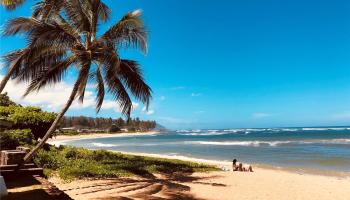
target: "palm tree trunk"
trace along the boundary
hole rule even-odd
[[[6,74],[1,81],[0,86],[0,94],[1,94],[7,83],[10,78],[12,73],[13,73],[13,68],[11,68],[9,72],[6,73]]]
[[[79,85],[79,78],[78,80],[75,84],[70,96],[66,104],[58,115],[45,135],[42,139],[35,147],[35,148],[30,151],[24,158],[24,163],[28,162],[36,153],[46,142],[50,137],[57,127],[62,118],[71,105],[74,100],[76,95],[78,91]]]

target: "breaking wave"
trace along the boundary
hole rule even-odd
[[[92,143],[93,146],[100,147],[114,147],[118,145],[112,144],[98,143]]]
[[[315,140],[295,141],[261,141],[255,140],[257,141],[189,141],[185,142],[188,144],[207,145],[228,146],[265,146],[263,145],[270,146],[277,146],[289,144],[315,144],[319,143],[326,144],[350,144],[350,139],[332,139],[330,140]]]

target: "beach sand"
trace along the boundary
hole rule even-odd
[[[113,137],[120,137],[131,136],[146,135],[161,134],[161,132],[155,131],[149,131],[147,132],[143,132],[127,133],[121,132],[123,133],[93,133],[77,135],[61,135],[55,136],[47,141],[47,143],[54,145],[59,145],[65,142],[66,141],[78,140],[83,139],[104,138]]]
[[[332,199],[343,200],[349,200],[350,196],[350,179],[334,177],[292,173],[283,171],[262,169],[258,168],[253,173],[235,172],[219,172],[184,174],[180,174],[168,176],[164,176],[158,175],[154,178],[143,178],[139,177],[98,180],[79,180],[68,183],[64,183],[59,180],[55,179],[50,180],[60,189],[74,199],[176,199],[231,200],[237,199],[244,200],[255,200],[259,199],[276,200],[294,200],[298,199],[313,200],[328,200]]]
[[[225,171],[204,173],[156,175],[152,178],[148,177],[141,177],[121,178],[97,180],[79,180],[68,183],[65,183],[56,178],[49,179],[58,187],[74,199],[195,199],[218,200],[235,200],[233,199],[248,200],[264,199],[273,200],[293,200],[297,199],[314,200],[327,200],[331,199],[344,200],[350,200],[350,180],[349,176],[332,176],[318,175],[274,169],[268,169],[254,166],[254,173]],[[212,161],[176,156],[170,156],[153,154],[121,152],[136,155],[178,159],[216,165],[224,169],[229,170],[232,165],[228,162]],[[58,140],[51,140],[51,143],[73,139],[71,136],[61,137]],[[91,136],[87,137],[83,135],[83,138],[94,138]],[[76,139],[81,139],[81,136],[76,137],[72,136]],[[99,133],[97,137],[102,137]],[[113,137],[109,134],[105,136]]]

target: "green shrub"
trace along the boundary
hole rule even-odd
[[[4,94],[0,94],[0,106],[3,106],[16,105],[16,103],[12,101],[11,101],[6,92]]]
[[[91,177],[94,178],[105,178],[127,176],[133,175],[146,176],[152,175],[152,173],[158,173],[171,174],[175,172],[187,172],[206,171],[219,170],[212,166],[178,160],[146,157],[129,155],[111,152],[104,150],[90,150],[82,148],[66,147],[61,146],[60,148],[52,147],[47,151],[41,149],[33,160],[38,165],[44,167],[49,172],[48,174],[57,174],[63,179],[67,180]],[[52,170],[56,171],[58,173],[53,173]]]
[[[55,118],[57,114],[42,111],[40,108],[34,107],[23,107],[15,105],[11,105],[7,106],[0,106],[0,115],[6,120],[12,123],[12,129],[30,129],[35,138],[35,139],[42,138],[51,125]]]
[[[59,169],[60,167],[60,166],[64,165],[65,161],[65,160],[60,153],[60,151],[58,148],[52,147],[47,151],[43,149],[41,149],[39,150],[34,158],[34,162],[38,165],[48,169],[55,170]]]
[[[21,129],[18,129],[14,130],[6,130],[1,132],[0,135],[0,149],[3,150],[15,149],[18,146],[30,146],[34,144],[35,144],[35,142],[33,134],[32,134],[30,129],[25,129],[19,130]]]

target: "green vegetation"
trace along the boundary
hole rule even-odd
[[[144,176],[153,176],[152,173],[171,174],[177,172],[190,173],[194,172],[213,171],[218,169],[212,166],[197,163],[178,160],[147,157],[129,155],[101,150],[88,150],[83,148],[65,147],[55,148],[57,147],[51,147],[47,150],[39,150],[34,160],[36,164],[45,168],[44,172],[45,172],[47,176],[51,176],[57,173],[63,180],[69,180],[83,178],[101,178],[122,177],[135,175]]]
[[[32,151],[24,157],[24,162],[29,161],[53,134],[64,115],[77,97],[83,103],[87,85],[94,84],[96,91],[96,112],[101,109],[105,95],[110,94],[123,115],[129,118],[133,107],[132,97],[144,104],[147,110],[150,102],[152,90],[146,83],[140,66],[136,61],[125,59],[119,54],[120,49],[137,49],[147,54],[147,30],[141,18],[141,11],[137,10],[127,13],[118,21],[104,32],[98,28],[108,21],[111,15],[111,9],[101,1],[89,0],[82,1],[78,0],[67,0],[65,1],[52,1],[35,4],[31,17],[20,17],[12,19],[4,26],[3,36],[10,36],[20,35],[28,41],[26,47],[11,52],[4,56],[4,65],[8,68],[7,72],[0,82],[0,94],[10,79],[29,82],[24,96],[40,90],[46,86],[57,84],[65,78],[69,70],[73,69],[77,71],[76,80],[66,103],[58,114],[42,139]]]
[[[48,112],[43,111],[39,108],[35,107],[25,107],[16,104],[10,100],[6,93],[0,96],[0,113],[1,119],[12,123],[11,129],[30,129],[35,139],[42,138],[45,133],[48,129],[55,118],[56,114]]]
[[[0,150],[9,150],[14,149],[18,146],[29,146],[35,144],[35,142],[33,134],[32,134],[30,129],[18,129],[14,130],[6,130],[0,133]]]
[[[130,118],[128,122],[121,118],[114,119],[110,118],[104,118],[100,117],[96,118],[83,116],[65,116],[62,120],[59,127],[61,132],[67,131],[61,128],[73,127],[77,129],[90,129],[101,130],[104,132],[118,132],[118,129],[132,129],[140,131],[148,131],[156,128],[156,124],[157,125],[155,121],[147,120],[141,120],[138,118],[133,118],[135,119]]]
[[[16,103],[11,100],[10,99],[7,94],[6,91],[4,94],[0,94],[0,106],[4,106],[17,105]]]

